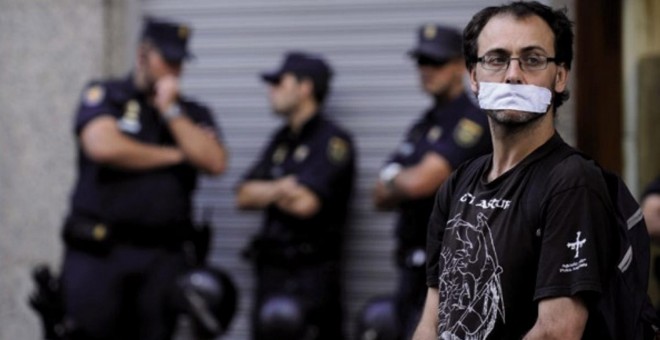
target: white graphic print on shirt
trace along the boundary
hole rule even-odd
[[[484,214],[480,213],[476,216],[479,223],[475,226],[464,220],[460,220],[460,213],[448,222],[444,237],[451,237],[455,239],[457,244],[453,251],[446,248],[442,250],[440,259],[442,271],[439,278],[439,289],[440,297],[438,333],[441,339],[467,339],[474,340],[486,338],[494,328],[499,315],[504,321],[504,304],[500,276],[502,272],[495,250],[492,235]]]

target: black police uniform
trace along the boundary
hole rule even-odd
[[[420,163],[425,155],[430,152],[440,155],[455,169],[466,160],[490,152],[492,149],[487,117],[470,99],[464,92],[458,97],[447,103],[436,104],[423,115],[408,131],[403,142],[389,159],[387,163],[397,163],[406,168]],[[418,199],[402,201],[399,206],[399,214],[395,230],[397,242],[396,260],[399,271],[399,280],[395,298],[403,334],[409,337],[417,324],[426,296],[425,254],[427,226],[434,202],[434,195]],[[408,54],[414,58],[424,58],[444,62],[460,56],[461,37],[459,33],[452,29],[433,25],[426,25],[419,28],[419,45]]]
[[[274,296],[289,296],[302,304],[307,331],[318,334],[314,339],[343,339],[340,294],[340,261],[342,237],[355,170],[353,145],[350,135],[320,114],[315,114],[296,135],[288,126],[276,132],[258,161],[246,175],[244,180],[273,180],[289,175],[295,175],[298,182],[313,191],[321,201],[321,210],[312,217],[305,219],[296,217],[272,205],[267,208],[261,230],[251,245],[251,254],[255,263],[257,285],[253,332],[255,339],[270,339],[269,334],[259,334],[259,315],[265,302]]]
[[[73,338],[92,339],[169,339],[175,327],[176,314],[167,303],[175,280],[190,264],[183,251],[183,243],[192,236],[191,197],[197,181],[197,170],[187,163],[145,171],[132,171],[99,164],[90,159],[79,146],[78,155],[78,177],[72,195],[70,214],[65,224],[63,235],[67,246],[62,271],[65,311],[74,331]],[[88,123],[97,118],[105,116],[116,118],[119,130],[126,136],[139,142],[153,145],[172,146],[176,143],[160,113],[150,104],[147,94],[137,90],[130,76],[125,79],[91,82],[84,91],[75,122],[75,133],[77,138]],[[208,108],[181,97],[179,103],[184,114],[195,123],[219,131]],[[147,29],[158,29],[148,24]]]
[[[486,116],[471,101],[464,93],[459,97],[446,105],[436,106],[429,110],[408,132],[404,141],[390,159],[389,163],[395,162],[407,167],[417,165],[428,152],[436,153],[445,158],[454,169],[467,159],[489,152],[491,148],[490,136]],[[402,202],[399,206],[399,214],[396,226],[397,249],[396,258],[400,274],[397,295],[400,316],[404,318],[404,329],[411,330],[423,305],[426,291],[425,260],[426,233],[429,217],[433,207],[434,195],[426,197]]]

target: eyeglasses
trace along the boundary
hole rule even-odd
[[[521,70],[526,71],[534,71],[546,69],[549,62],[556,62],[556,58],[533,54],[525,55],[520,57],[514,58],[504,55],[494,54],[488,55],[488,54],[478,58],[477,60],[485,70],[500,71],[507,70],[512,60],[518,60]]]

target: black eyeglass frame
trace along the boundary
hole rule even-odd
[[[550,62],[557,63],[557,57],[536,56],[536,57],[544,60],[543,66],[536,68],[537,67],[528,68],[528,65],[522,59],[523,57],[506,57],[508,58],[506,63],[504,67],[498,68],[488,68],[486,65],[486,61],[485,59],[486,55],[477,58],[476,61],[485,69],[491,71],[503,71],[507,70],[510,66],[512,60],[517,60],[522,71],[536,71],[545,70]]]

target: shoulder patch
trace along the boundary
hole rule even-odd
[[[347,158],[349,154],[348,142],[344,139],[339,137],[333,137],[329,140],[327,152],[328,154],[328,158],[334,163],[340,163],[344,162]]]
[[[455,142],[459,145],[465,148],[474,146],[479,140],[483,133],[483,127],[477,123],[471,120],[466,118],[462,118],[457,125],[454,130],[453,135]]]
[[[105,88],[100,85],[92,85],[87,88],[83,96],[83,101],[86,106],[95,106],[99,104],[104,99],[105,95]]]
[[[278,145],[271,157],[272,164],[273,163],[277,165],[281,164],[285,159],[287,155],[288,151],[288,146],[287,148],[286,144],[282,143],[283,144]]]

